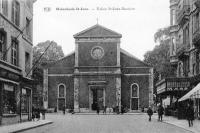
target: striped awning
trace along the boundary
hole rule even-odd
[[[200,98],[199,94],[200,96],[200,83],[196,86],[190,91],[178,100],[179,102],[182,101],[193,98]]]

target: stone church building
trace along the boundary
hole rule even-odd
[[[117,106],[121,107],[122,105],[131,111],[147,107],[153,103],[153,68],[149,66],[124,50],[120,48],[120,40],[122,35],[98,24],[74,35],[75,43],[75,51],[67,56],[57,61],[49,63],[44,66],[44,82],[43,86],[44,96],[44,108],[56,108],[60,111],[64,106],[68,109],[73,108],[75,112],[89,112],[93,110],[96,110],[97,106],[101,109],[105,106],[112,108]]]

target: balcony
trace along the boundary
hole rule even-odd
[[[188,52],[189,48],[189,45],[182,44],[181,46],[179,43],[179,48],[178,46],[176,54],[179,59],[185,58],[189,57],[189,50]]]
[[[174,25],[170,26],[170,33],[173,33],[178,31],[179,30],[179,26],[177,25]]]
[[[192,39],[194,46],[199,47],[200,47],[200,29],[198,28],[193,34],[193,35]]]
[[[185,22],[189,20],[190,6],[188,5],[183,5],[183,8],[180,10],[179,11],[177,15],[177,21],[178,25],[182,26],[186,23]]]
[[[181,93],[179,92],[184,92],[189,90],[190,84],[190,78],[182,78],[175,77],[171,78],[166,78],[156,83],[156,86],[157,94],[170,94],[177,95]]]

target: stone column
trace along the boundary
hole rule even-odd
[[[46,67],[43,71],[43,106],[46,110],[48,107],[48,70]]]
[[[120,66],[120,42],[118,42],[117,45],[117,66]]]
[[[75,42],[75,67],[79,66],[78,65],[78,42]]]
[[[149,105],[150,107],[153,103],[153,68],[150,68],[149,73],[150,73],[149,78]]]
[[[121,79],[122,78],[118,77],[116,79],[116,96],[117,106],[119,106],[119,110],[121,113]]]
[[[75,112],[79,112],[79,80],[76,76],[74,79],[74,110]]]

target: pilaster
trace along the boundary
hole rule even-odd
[[[121,113],[121,77],[117,77],[116,80],[116,96],[117,106],[119,106],[119,110]]]
[[[79,66],[78,65],[78,44],[79,43],[75,42],[75,67]]]
[[[150,73],[149,78],[149,105],[150,107],[153,103],[153,68],[150,68],[149,73]]]
[[[43,71],[43,105],[46,110],[48,107],[48,70],[46,67]]]
[[[76,76],[74,79],[74,110],[75,112],[79,112],[79,80]]]
[[[120,42],[121,41],[117,42],[117,66],[120,66]]]

